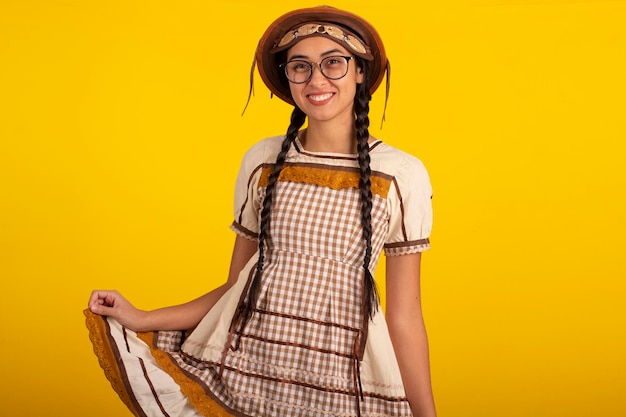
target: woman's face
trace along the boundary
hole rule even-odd
[[[353,109],[355,92],[357,83],[361,83],[363,79],[362,71],[357,67],[354,59],[348,60],[348,71],[344,77],[336,80],[327,79],[321,72],[318,63],[327,57],[352,56],[348,51],[339,44],[327,38],[319,36],[315,36],[303,40],[294,45],[287,53],[287,61],[297,59],[313,63],[313,71],[309,80],[301,84],[289,83],[292,96],[296,104],[309,117],[309,122],[338,120],[353,123],[354,118]]]

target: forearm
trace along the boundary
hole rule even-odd
[[[421,308],[420,277],[421,253],[392,257],[387,258],[387,304],[386,317],[392,342],[402,377],[403,383],[414,417],[434,417],[436,414],[431,385],[428,342]]]
[[[89,310],[97,314],[110,317],[129,329],[137,331],[176,330],[186,330],[194,328],[223,295],[236,283],[240,272],[252,257],[256,250],[256,242],[238,236],[235,241],[227,283],[196,299],[184,304],[148,311],[137,309],[116,290],[93,290],[88,303]]]
[[[221,286],[202,296],[185,304],[162,308],[151,311],[143,311],[139,326],[138,331],[163,330],[176,330],[191,329],[195,327],[222,296],[227,291],[235,284],[241,271],[256,251],[257,247],[256,242],[248,240],[238,235],[234,245],[227,282]]]
[[[183,304],[161,308],[150,311],[140,311],[140,316],[138,322],[137,328],[131,330],[140,331],[171,330],[185,330],[194,328],[228,289],[231,285],[225,284],[198,298],[189,302]]]
[[[390,318],[390,334],[400,369],[406,394],[410,404],[414,417],[432,417],[436,416],[431,383],[428,343],[426,332],[421,314],[414,313],[401,318]]]

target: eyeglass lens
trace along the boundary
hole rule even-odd
[[[284,64],[285,68],[285,73],[289,81],[293,83],[303,83],[307,81],[311,78],[313,70],[313,65],[317,65],[324,76],[329,79],[334,80],[340,79],[347,74],[348,68],[349,57],[337,56],[325,57],[320,63],[313,63],[298,59],[289,61]]]

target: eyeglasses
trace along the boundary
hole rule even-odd
[[[314,65],[318,66],[320,71],[327,79],[336,80],[343,78],[348,73],[348,63],[354,57],[350,56],[330,56],[325,58],[319,63],[310,62],[299,59],[294,59],[280,65],[279,67],[283,68],[286,76],[289,81],[295,84],[305,83],[311,79],[313,72]]]

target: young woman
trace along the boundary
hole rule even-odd
[[[262,78],[273,94],[295,107],[285,136],[268,138],[252,146],[243,159],[235,191],[235,219],[232,225],[236,237],[228,280],[224,285],[186,304],[150,311],[136,309],[116,291],[94,291],[90,296],[87,323],[100,363],[116,391],[136,416],[435,416],[429,371],[428,347],[420,303],[420,252],[428,248],[431,225],[431,190],[428,175],[421,161],[368,135],[369,100],[390,67],[377,31],[361,17],[329,6],[295,10],[273,21],[259,42],[255,58]],[[383,249],[386,253],[387,311],[383,317],[372,273]]]

